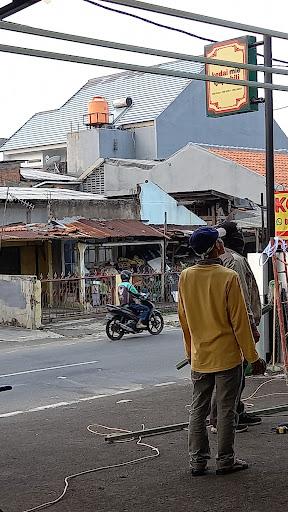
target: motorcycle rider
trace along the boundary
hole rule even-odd
[[[138,316],[139,316],[139,320],[136,327],[139,329],[146,329],[150,311],[148,307],[141,303],[136,303],[137,299],[141,299],[142,295],[138,291],[134,285],[130,282],[132,275],[131,271],[125,270],[120,273],[121,282],[118,286],[118,295],[121,306],[128,306],[130,310]]]

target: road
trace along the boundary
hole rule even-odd
[[[19,414],[29,411],[60,407],[65,405],[145,388],[147,386],[166,384],[189,376],[188,368],[178,372],[175,367],[176,362],[184,358],[182,338],[180,329],[168,328],[160,336],[142,335],[135,337],[127,337],[119,342],[109,343],[106,338],[94,340],[90,337],[73,340],[53,339],[46,343],[39,341],[33,344],[0,344],[0,385],[13,385],[13,393],[1,393],[0,410],[0,417]]]
[[[150,438],[144,440],[160,449],[160,457],[131,465],[113,466],[154,453],[149,448],[137,446],[135,442],[113,445],[106,444],[103,437],[87,431],[88,425],[93,425],[90,430],[102,433],[111,432],[103,427],[137,430],[144,424],[146,428],[188,421],[187,404],[192,400],[188,368],[177,373],[174,363],[184,357],[180,330],[170,328],[157,338],[142,335],[137,338],[127,338],[113,345],[102,338],[94,341],[89,338],[40,341],[36,343],[0,343],[0,383],[13,385],[13,390],[0,395],[1,408],[0,509],[4,512],[28,512],[34,507],[58,498],[63,490],[65,476],[108,466],[112,468],[79,476],[71,482],[64,499],[47,509],[53,512],[121,512],[186,512],[192,508],[200,512],[222,512],[232,509],[242,512],[276,512],[287,507],[287,436],[274,434],[271,429],[276,422],[287,421],[287,417],[265,418],[262,423],[237,437],[237,453],[250,463],[250,469],[241,474],[222,477],[215,477],[215,461],[211,460],[211,469],[207,477],[193,479],[188,470],[187,435],[185,431]],[[276,379],[260,390],[260,394],[273,395],[248,401],[257,408],[286,403],[288,391],[284,380]],[[247,385],[247,397],[263,380],[251,378]],[[210,435],[212,455],[216,455],[216,436]]]

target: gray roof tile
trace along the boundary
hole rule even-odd
[[[111,113],[113,113],[112,103],[114,99],[131,96],[134,104],[119,118],[119,122],[115,121],[116,126],[153,120],[174,100],[189,83],[189,79],[128,71],[90,80],[59,109],[36,113],[21,127],[15,132],[1,148],[2,151],[40,146],[53,144],[66,143],[67,133],[72,130],[85,129],[83,122],[83,116],[87,111],[88,103],[95,95],[104,96],[108,101]],[[185,61],[175,61],[159,65],[163,67],[182,70],[196,73],[202,70],[202,64]]]

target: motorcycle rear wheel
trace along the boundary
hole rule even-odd
[[[124,331],[118,324],[115,318],[110,320],[109,320],[106,325],[106,333],[108,338],[112,341],[117,341],[121,339],[124,335]]]

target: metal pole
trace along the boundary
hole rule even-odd
[[[273,128],[273,95],[272,90],[265,89],[265,138],[266,160],[266,216],[267,220],[266,243],[275,237],[275,222],[274,199],[274,191],[275,187],[274,178],[274,151]],[[266,66],[272,63],[272,45],[271,36],[267,35],[264,35],[264,65]],[[270,311],[268,321],[268,331],[270,341],[273,337],[273,316]],[[269,257],[267,270],[268,276],[268,284],[273,278],[273,267],[271,259]],[[271,85],[272,83],[272,75],[270,74],[264,73],[264,82]],[[271,340],[270,342],[270,349],[271,347]]]
[[[272,90],[265,89],[265,131],[266,163],[266,193],[267,215],[267,242],[275,236],[275,221],[274,198],[274,191],[275,187],[274,180],[274,151],[273,128],[273,95]],[[272,63],[272,51],[271,36],[264,35],[264,62],[265,66],[270,66]],[[272,75],[264,72],[264,82],[272,85]]]
[[[37,3],[41,0],[29,0],[25,1],[17,0],[12,0],[2,7],[0,9],[0,19],[2,19],[17,13],[18,12],[31,6]]]
[[[279,90],[288,92],[288,86],[279,84],[275,84],[246,80],[236,80],[225,77],[213,76],[200,73],[194,73],[179,71],[172,69],[154,66],[147,66],[93,58],[59,53],[28,48],[0,44],[0,52],[31,56],[69,62],[119,69],[148,73],[148,74],[163,75],[173,77],[186,78],[186,79],[211,82],[232,84],[267,89]]]
[[[113,443],[115,441],[121,441],[129,439],[135,439],[170,433],[177,431],[183,430],[188,428],[188,422],[183,423],[173,424],[154,428],[128,432],[117,434],[110,434],[105,437],[105,441],[109,443]],[[264,409],[254,410],[253,414],[261,417],[266,416],[272,416],[281,413],[288,412],[288,404],[284,404],[284,405],[272,407]]]
[[[0,21],[0,29],[14,32],[35,35],[41,37],[49,38],[91,45],[94,46],[115,49],[121,51],[125,51],[163,57],[168,58],[187,61],[220,65],[227,67],[235,67],[236,65],[241,69],[247,69],[253,71],[268,72],[283,75],[288,75],[288,69],[275,67],[267,68],[262,65],[246,64],[242,63],[211,58],[197,55],[186,54],[157,49],[143,47],[110,41],[97,39],[78,35],[53,31],[10,22]],[[263,42],[253,43],[253,47],[257,44],[262,45]]]

